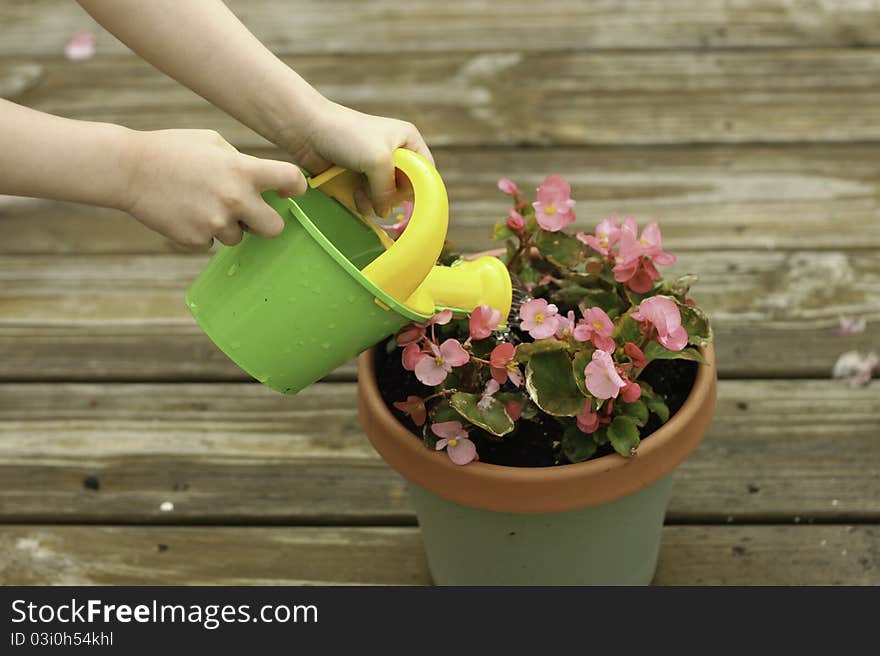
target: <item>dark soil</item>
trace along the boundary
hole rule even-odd
[[[472,432],[470,436],[475,443],[482,462],[511,466],[536,467],[571,464],[563,454],[559,441],[561,436],[559,424],[547,417],[542,421],[533,421],[520,420],[515,431],[499,439],[479,431]],[[421,439],[421,430],[404,414],[392,406],[392,402],[405,400],[409,395],[425,396],[430,390],[417,380],[412,372],[403,369],[400,358],[400,350],[395,348],[389,355],[384,343],[377,346],[376,371],[381,395],[395,417],[414,432],[414,439]],[[657,360],[649,365],[640,377],[667,401],[671,416],[679,410],[690,392],[695,380],[698,364],[692,361],[678,360]],[[650,439],[650,435],[660,426],[659,420],[652,414],[648,424],[640,430],[642,439]],[[600,457],[613,452],[609,444],[599,448],[594,457]]]

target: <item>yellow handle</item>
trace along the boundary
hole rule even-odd
[[[393,154],[394,165],[408,177],[413,188],[414,202],[412,215],[406,230],[386,251],[363,269],[363,274],[375,284],[399,302],[412,306],[421,306],[425,299],[415,298],[424,294],[414,294],[433,268],[444,244],[448,225],[448,200],[445,186],[437,170],[423,157],[412,151],[398,148]]]

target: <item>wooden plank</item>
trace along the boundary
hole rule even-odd
[[[383,52],[452,50],[457,51],[559,48],[593,50],[750,47],[861,46],[880,44],[880,20],[873,0],[837,0],[828,3],[809,0],[679,0],[671,3],[648,0],[573,2],[569,0],[482,2],[462,1],[439,3],[428,0],[335,0],[331,3],[229,0],[228,4],[258,37],[276,52],[290,54]],[[0,8],[0,24],[6,26],[0,54],[45,55],[59,53],[74,30],[94,29],[96,24],[75,5],[41,0],[7,0]],[[123,45],[101,30],[98,42],[99,53],[124,51]]]
[[[193,523],[285,523],[410,524],[415,521],[402,478],[387,467],[374,452],[359,427],[353,384],[321,384],[286,398],[258,385],[0,384],[0,522]],[[747,522],[880,521],[880,448],[880,399],[878,384],[856,390],[834,381],[721,381],[717,416],[704,442],[678,471],[668,518],[672,522]],[[171,512],[160,509],[165,501],[174,504]]]
[[[598,221],[615,211],[662,224],[665,245],[671,250],[746,250],[770,248],[777,250],[878,249],[880,245],[880,165],[875,144],[820,144],[781,146],[721,146],[520,149],[435,149],[434,153],[448,188],[451,203],[449,239],[460,248],[479,250],[490,247],[491,224],[507,213],[506,198],[494,186],[499,177],[513,177],[523,189],[534,189],[548,173],[561,173],[572,182],[578,218],[576,229],[591,230]],[[179,253],[173,244],[125,215],[112,210],[33,199],[0,197],[0,224],[7,236],[0,244],[0,254],[97,253]],[[263,157],[284,158],[280,151],[266,149],[250,151]]]
[[[5,585],[291,585],[314,584],[384,584],[427,585],[431,583],[418,528],[252,528],[23,526],[0,527],[0,584]],[[880,581],[880,531],[877,526],[679,526],[665,527],[656,581],[660,585],[877,585]]]
[[[399,116],[418,124],[432,145],[612,145],[631,144],[831,142],[880,139],[880,126],[873,111],[880,99],[876,81],[880,73],[880,49],[839,50],[813,50],[619,53],[546,52],[542,53],[509,52],[384,55],[288,57],[288,61],[328,97],[372,114]],[[264,140],[143,62],[129,56],[108,56],[77,64],[58,59],[39,61],[40,73],[17,94],[15,84],[0,84],[12,89],[10,98],[35,108],[71,117],[121,123],[137,129],[196,127],[217,129],[238,147],[264,146]],[[0,79],[21,75],[22,66],[35,63],[23,58],[0,58]]]
[[[183,301],[183,293],[209,256],[58,256],[0,256],[0,380],[241,380],[248,379],[210,343],[191,318]],[[826,377],[839,353],[854,348],[875,349],[880,335],[880,263],[870,251],[703,251],[681,253],[678,265],[669,268],[669,275],[696,271],[702,277],[695,296],[713,317],[717,338],[718,366],[723,377]],[[871,320],[864,334],[828,340],[840,315],[859,315]],[[339,373],[351,377],[350,367]]]

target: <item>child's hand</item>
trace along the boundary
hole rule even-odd
[[[329,101],[324,101],[318,110],[313,112],[313,118],[308,125],[293,125],[278,141],[278,145],[288,150],[295,161],[313,173],[321,172],[333,164],[365,173],[369,183],[371,207],[369,201],[360,203],[362,211],[374,210],[379,216],[386,217],[397,203],[410,195],[411,191],[404,178],[400,179],[396,176],[391,153],[400,146],[419,153],[433,164],[434,160],[422,136],[414,125],[403,121],[364,114]]]
[[[148,227],[189,248],[208,247],[215,237],[224,244],[234,245],[240,242],[245,230],[264,237],[275,237],[283,231],[284,223],[280,216],[261,199],[260,191],[275,189],[287,196],[300,196],[306,191],[306,181],[298,167],[288,162],[262,159],[240,153],[217,133],[209,130],[191,130],[182,129],[132,133],[129,155],[133,159],[132,173],[123,208]]]

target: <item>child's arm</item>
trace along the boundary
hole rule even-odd
[[[52,116],[0,99],[0,194],[34,196],[111,207],[128,211],[145,225],[188,247],[205,247],[216,237],[226,244],[237,244],[242,235],[241,221],[250,231],[263,236],[276,236],[283,230],[283,221],[259,196],[260,190],[279,189],[291,195],[303,194],[307,185],[299,169],[291,163],[261,159],[241,154],[214,132],[198,130],[133,131],[120,126],[73,120]]]
[[[308,170],[318,172],[333,164],[367,173],[374,208],[379,215],[387,215],[398,196],[391,154],[397,146],[412,149],[430,159],[430,153],[417,129],[407,122],[366,115],[330,102],[260,43],[220,0],[185,2],[178,0],[79,0],[80,4],[97,20],[136,52],[157,67],[290,153],[296,162]]]

